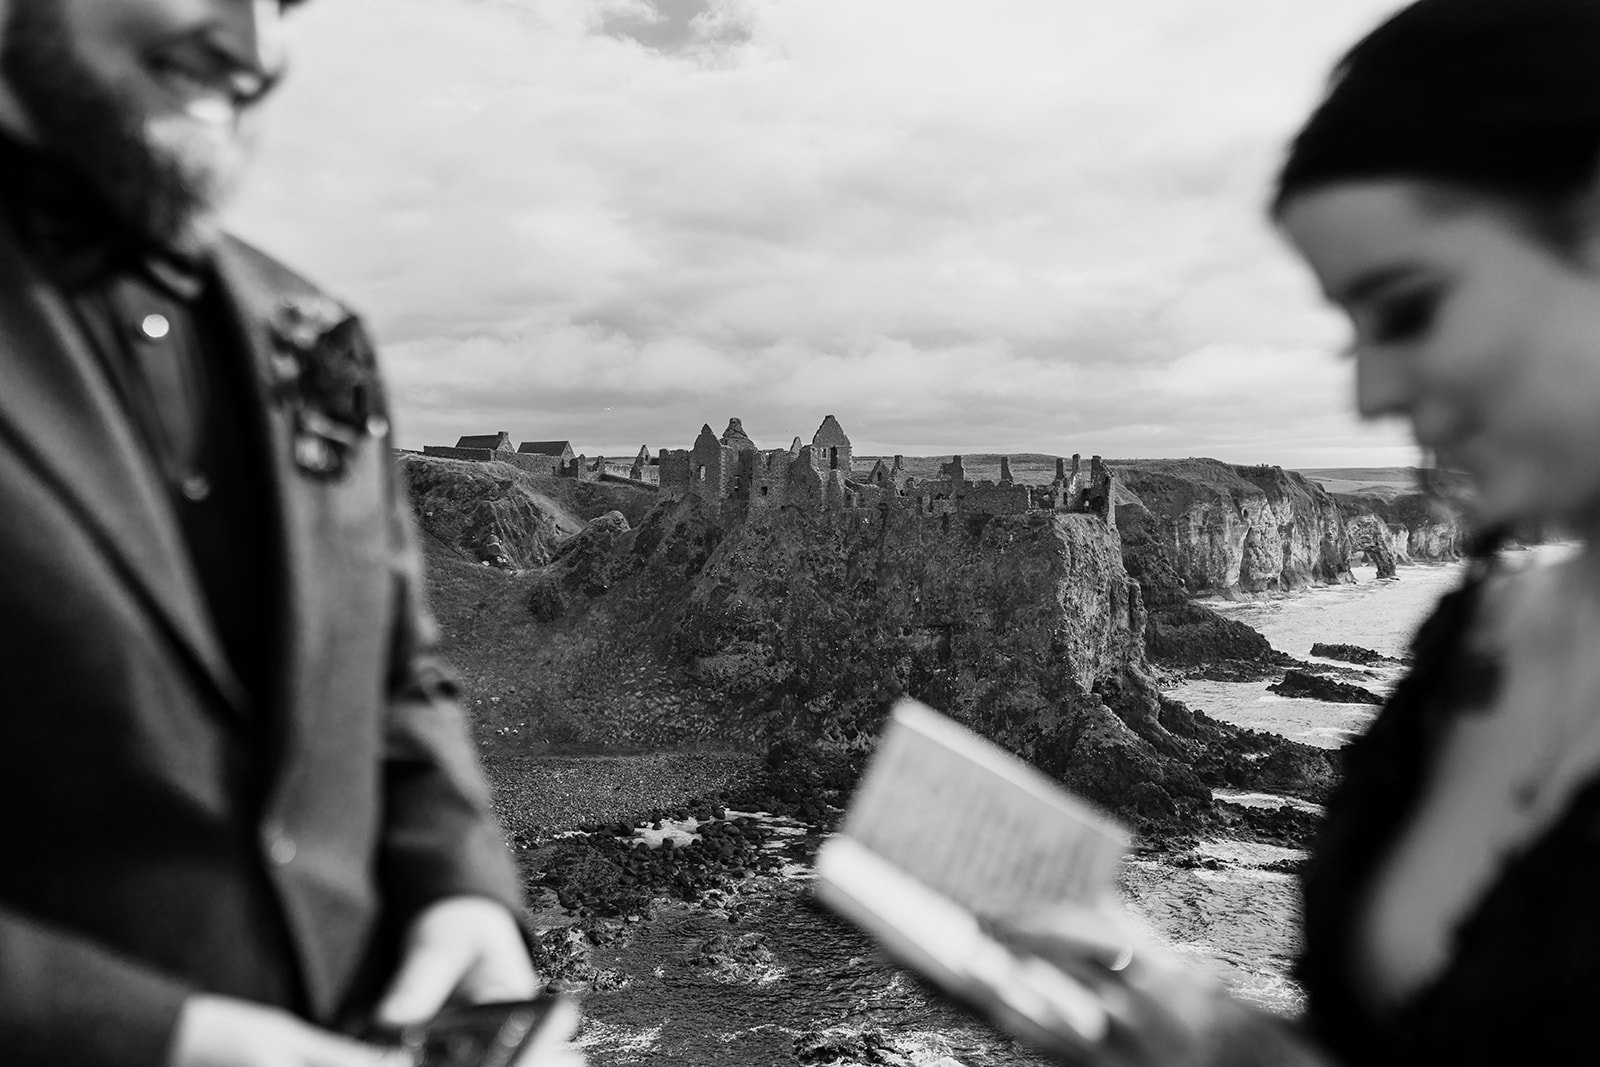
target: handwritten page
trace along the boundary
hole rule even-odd
[[[1037,913],[1052,905],[1066,903],[1097,904],[1112,888],[1117,867],[1128,846],[1127,832],[1027,764],[946,717],[916,702],[906,701],[896,707],[888,729],[851,805],[842,833],[945,897],[978,915],[995,919]]]

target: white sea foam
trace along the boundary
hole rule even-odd
[[[1198,842],[1194,850],[1199,855],[1215,858],[1239,867],[1258,867],[1280,862],[1305,859],[1306,852],[1302,849],[1229,839],[1211,839]]]
[[[1212,796],[1217,801],[1245,807],[1275,809],[1285,805],[1314,814],[1320,814],[1323,809],[1321,805],[1296,798],[1262,792],[1250,792],[1226,790],[1214,790]]]
[[[653,1051],[659,1044],[663,1028],[660,1024],[642,1028],[631,1028],[611,1025],[589,1018],[569,1044],[589,1054],[603,1052],[614,1054],[636,1055]]]

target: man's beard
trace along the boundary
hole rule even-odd
[[[99,194],[111,211],[125,224],[152,241],[179,252],[195,253],[214,237],[215,213],[237,184],[247,154],[239,143],[220,144],[182,115],[150,121],[110,85],[100,79],[75,50],[71,29],[62,17],[60,0],[14,0],[0,39],[0,72],[25,110],[42,147],[77,171]]]

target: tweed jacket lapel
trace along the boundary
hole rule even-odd
[[[317,535],[317,484],[301,475],[293,459],[294,431],[292,415],[270,397],[275,347],[272,321],[287,297],[314,293],[310,287],[248,247],[228,239],[219,247],[215,261],[219,281],[252,363],[251,380],[257,392],[253,408],[262,422],[258,428],[267,448],[267,490],[272,496],[272,511],[277,517],[278,570],[285,577],[280,586],[278,646],[282,655],[273,721],[288,748],[308,724],[298,719],[318,704],[332,638],[330,612],[322,609],[327,599],[338,594],[325,586],[336,581],[336,568],[322,560],[328,549]]]
[[[14,450],[65,501],[179,647],[209,679],[225,704],[236,713],[244,708],[245,696],[211,625],[204,598],[167,492],[109,379],[65,303],[23,259],[9,225],[0,218],[0,446]],[[92,639],[94,620],[85,619],[86,639]]]

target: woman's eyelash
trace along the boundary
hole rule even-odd
[[[1433,321],[1438,302],[1437,296],[1432,293],[1418,293],[1395,298],[1386,302],[1375,311],[1372,328],[1372,340],[1377,343],[1395,343],[1414,339],[1426,333]]]

